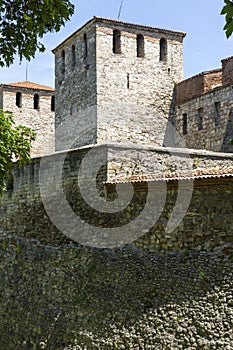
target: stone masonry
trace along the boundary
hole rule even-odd
[[[230,140],[233,136],[232,83],[233,57],[222,61],[223,67],[182,81],[182,47],[183,33],[94,17],[55,49],[56,97],[56,153],[45,155],[54,151],[54,114],[51,110],[51,103],[54,99],[52,89],[30,83],[1,85],[0,106],[13,111],[17,123],[28,125],[37,131],[37,139],[33,151],[34,159],[22,169],[15,163],[5,194],[0,198],[0,281],[0,350],[100,350],[174,350],[233,350],[233,282],[232,284],[233,240],[232,208],[233,204],[233,155]],[[103,210],[104,205],[111,207],[112,201],[125,206],[114,212]],[[174,125],[181,136],[174,132]]]
[[[231,57],[222,61],[222,69],[203,73],[183,81],[176,86],[176,93],[175,122],[176,128],[185,142],[187,148],[204,149],[220,152],[233,152],[233,147],[231,140],[233,137],[233,85],[232,74],[233,58]]]
[[[13,111],[16,123],[31,126],[37,133],[37,139],[33,145],[32,155],[36,156],[54,152],[55,142],[57,150],[75,148],[83,145],[108,143],[182,147],[194,149],[203,149],[220,152],[232,152],[233,148],[231,141],[233,137],[232,88],[233,56],[222,60],[222,68],[202,73],[183,81],[182,42],[185,34],[180,32],[127,23],[119,21],[94,17],[54,49],[55,60],[56,109],[55,124],[54,128],[54,113],[51,109],[51,102],[54,92],[51,88],[28,82],[1,85],[0,107]],[[172,123],[180,135],[179,140],[167,130]],[[16,105],[16,93],[22,93],[23,102],[21,107]],[[39,94],[40,108],[33,108],[33,97]]]
[[[182,42],[184,33],[138,25],[95,17],[55,48],[56,101],[55,134],[57,151],[51,159],[51,164],[47,164],[48,169],[54,169],[54,175],[45,180],[50,184],[47,192],[56,193],[59,179],[57,160],[64,154],[69,155],[68,149],[77,149],[72,154],[79,165],[88,155],[88,150],[93,150],[95,159],[90,164],[98,162],[98,149],[102,145],[105,152],[100,174],[96,175],[101,194],[105,197],[106,184],[121,180],[147,182],[146,178],[142,180],[143,176],[156,176],[160,174],[162,183],[167,181],[168,172],[171,176],[176,176],[196,178],[199,173],[191,173],[194,169],[213,179],[232,175],[232,154],[224,153],[230,151],[230,140],[232,136],[232,87],[228,75],[231,71],[233,57],[223,61],[223,68],[203,73],[182,82]],[[33,155],[44,154],[46,149],[51,150],[54,139],[53,114],[50,110],[54,90],[25,81],[24,83],[2,85],[1,101],[4,109],[15,109],[16,123],[21,122],[20,117],[25,108],[23,123],[38,131],[38,141]],[[41,157],[26,170],[19,170],[16,165],[13,182],[8,186],[11,191],[10,196],[3,197],[2,225],[9,229],[32,232],[32,223],[26,213],[26,221],[17,218],[18,198],[25,197],[25,207],[35,206],[34,199],[40,200],[40,182],[35,176],[46,158]],[[67,170],[73,169],[71,178],[63,178],[63,185],[68,185],[68,194],[77,210],[89,215],[83,200],[79,195],[75,200],[75,188],[72,183],[74,175],[76,182],[83,177],[87,184],[93,170],[78,172],[73,160],[68,161]],[[156,250],[162,245],[166,250],[166,232],[161,228],[160,239],[156,243]],[[182,135],[181,139],[176,138],[171,127],[173,122]],[[227,219],[224,231],[231,235],[232,231],[231,220]],[[165,147],[165,137],[177,147]],[[172,240],[171,249],[184,246]],[[142,207],[139,199],[134,209],[135,213]],[[226,204],[226,217],[230,219],[229,208]],[[63,221],[63,206],[60,206],[60,217]],[[191,237],[190,248],[195,240]],[[209,152],[204,149],[214,150],[219,152]],[[41,211],[42,202],[36,211]],[[35,215],[30,215],[35,223]],[[132,211],[126,215],[131,218]],[[45,111],[40,115],[43,106]],[[87,192],[91,192],[87,185]],[[198,205],[204,201],[203,197]]]
[[[55,53],[56,97],[56,146],[57,150],[65,149],[63,144],[58,145],[60,136],[65,137],[66,127],[58,128],[64,121],[69,125],[66,138],[70,138],[69,129],[77,129],[74,146],[96,143],[112,142],[146,144],[162,146],[173,93],[174,83],[182,81],[183,75],[182,52],[182,41],[185,35],[184,33],[132,24],[94,17],[52,51]],[[75,123],[71,119],[74,115]]]
[[[16,235],[1,231],[0,242],[1,257],[0,262],[0,291],[1,295],[0,312],[0,333],[2,350],[26,350],[30,349],[47,350],[110,350],[118,349],[125,350],[179,350],[232,350],[233,337],[232,326],[233,319],[232,304],[232,261],[224,249],[208,253],[185,251],[178,253],[159,254],[147,253],[130,246],[115,250],[100,250],[71,245],[64,245],[57,248],[48,244],[42,244],[38,241],[25,239]]]
[[[222,67],[223,77],[222,82],[223,86],[233,85],[233,58],[232,56],[222,60]]]
[[[36,131],[36,140],[32,143],[31,157],[40,156],[50,153],[53,153],[55,149],[54,144],[54,89],[49,87],[33,83],[27,81],[25,82],[4,84],[0,85],[0,109],[7,110],[13,112],[13,115],[16,125],[22,125],[27,126]]]
[[[163,148],[148,149],[130,148],[118,147],[106,144],[86,147],[67,152],[59,152],[41,159],[37,158],[23,170],[15,166],[14,173],[14,181],[11,185],[9,191],[1,198],[0,217],[0,225],[8,230],[15,232],[24,237],[37,239],[42,242],[54,245],[60,245],[68,240],[67,236],[61,233],[67,230],[76,238],[81,236],[81,244],[85,243],[85,234],[89,232],[89,228],[82,229],[79,225],[73,225],[72,220],[68,220],[64,199],[61,195],[64,191],[65,197],[69,204],[71,212],[75,212],[77,216],[89,224],[92,230],[92,225],[96,227],[122,227],[122,235],[126,237],[132,237],[132,242],[144,250],[153,251],[167,250],[176,251],[182,249],[195,249],[199,248],[212,249],[218,245],[231,242],[233,236],[232,215],[232,173],[227,176],[221,176],[220,172],[217,177],[205,176],[194,182],[194,187],[189,183],[191,179],[179,181],[175,179],[168,183],[167,190],[164,181],[155,181],[150,193],[157,204],[161,201],[161,193],[168,194],[160,220],[143,228],[146,221],[150,222],[157,210],[152,204],[150,213],[144,214],[142,221],[137,222],[136,218],[144,209],[148,194],[147,181],[141,180],[134,184],[134,196],[128,206],[124,204],[124,209],[112,215],[92,208],[98,208],[98,197],[93,195],[91,203],[86,203],[80,191],[79,179],[83,180],[86,193],[90,190],[92,168],[88,174],[82,169],[80,174],[80,166],[90,151],[94,151],[91,162],[92,167],[102,159],[104,164],[108,159],[108,168],[103,166],[97,177],[97,186],[100,195],[113,201],[116,195],[113,178],[120,175],[124,178],[126,172],[130,175],[139,175],[150,172],[153,176],[160,168],[160,174],[176,172],[180,164],[180,169],[188,167],[189,171],[216,167],[222,169],[229,167],[233,168],[233,154],[224,155],[219,153],[181,150],[174,150]],[[185,197],[191,190],[190,206],[181,223],[171,234],[166,233],[166,226],[171,215],[181,183]],[[45,202],[58,213],[55,220],[57,228],[53,223],[53,214],[46,213]],[[91,234],[94,246],[100,238],[97,230],[96,234]],[[141,230],[141,237],[138,241],[134,235],[140,224]],[[130,180],[124,185],[124,192],[130,192]],[[130,231],[126,233],[124,225],[131,222],[132,226]],[[117,241],[117,246],[124,245],[124,239]],[[62,176],[62,190],[59,189],[60,175]],[[46,190],[46,198],[42,202],[42,195]],[[111,246],[110,236],[107,242],[107,246]],[[131,161],[127,155],[131,154]],[[217,212],[221,217],[220,221]]]

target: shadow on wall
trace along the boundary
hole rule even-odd
[[[233,144],[231,144],[231,140],[233,139],[233,110],[231,109],[229,113],[229,117],[228,120],[225,134],[223,142],[221,148],[221,152],[233,152]]]
[[[218,327],[223,327],[222,332],[230,330],[230,306],[223,297],[233,289],[227,278],[232,268],[229,258],[219,254],[186,252],[163,255],[147,254],[131,246],[113,251],[84,248],[78,245],[68,245],[58,248],[41,245],[35,240],[30,242],[10,235],[1,240],[0,249],[1,253],[0,274],[1,282],[0,327],[1,349],[15,350],[34,349],[130,349],[134,348],[145,349],[186,348],[194,337],[206,339],[208,348],[208,339],[215,340],[217,345],[219,336]],[[218,308],[224,308],[225,315],[221,314],[221,320],[217,320]],[[212,323],[210,328],[203,326],[203,321]],[[217,349],[226,349],[223,338],[223,346]],[[80,346],[72,347],[76,343]]]
[[[178,136],[178,132],[176,131],[175,112],[175,105],[176,101],[175,100],[176,92],[175,88],[174,88],[171,100],[170,108],[169,111],[169,115],[165,132],[163,143],[163,147],[181,147],[184,145],[180,144],[180,142],[182,143],[181,137]]]

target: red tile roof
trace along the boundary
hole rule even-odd
[[[48,86],[42,85],[28,81],[25,81],[21,82],[17,82],[1,84],[4,86],[9,86],[21,88],[33,89],[40,90],[54,91],[54,88]]]
[[[233,177],[233,167],[227,167],[223,168],[215,167],[216,168],[202,169],[197,169],[188,171],[178,172],[172,172],[162,173],[147,175],[134,175],[127,177],[122,176],[115,178],[109,180],[104,183],[108,184],[126,183],[145,182],[164,181],[185,180],[190,180],[199,179],[216,178],[229,177]]]

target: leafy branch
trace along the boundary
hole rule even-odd
[[[225,4],[223,8],[222,7],[221,15],[225,15],[225,24],[224,28],[226,35],[227,39],[228,38],[232,35],[233,31],[233,0],[224,0]]]
[[[68,0],[15,0],[0,0],[0,66],[8,66],[13,63],[15,55],[19,56],[21,61],[23,57],[29,60],[35,56],[36,49],[40,52],[45,51],[45,46],[38,40],[45,34],[49,32],[57,32],[74,13],[74,5]]]
[[[35,132],[29,128],[24,126],[14,126],[13,116],[11,112],[5,112],[0,109],[0,194],[1,196],[5,188],[8,177],[12,170],[13,160],[18,160],[20,166],[25,165],[30,159],[31,142],[35,139]]]

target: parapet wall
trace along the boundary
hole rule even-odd
[[[208,72],[204,72],[187,79],[177,84],[175,89],[176,99],[176,105],[179,105],[189,100],[193,99],[202,95],[208,91],[213,89],[214,88],[222,85],[222,71],[221,69],[217,69]]]
[[[205,93],[217,87],[223,87],[228,86],[233,84],[233,56],[222,60],[222,68],[200,73],[200,74],[196,75],[184,80],[177,84],[175,89],[176,95],[176,104],[179,105],[189,100],[199,97]]]

